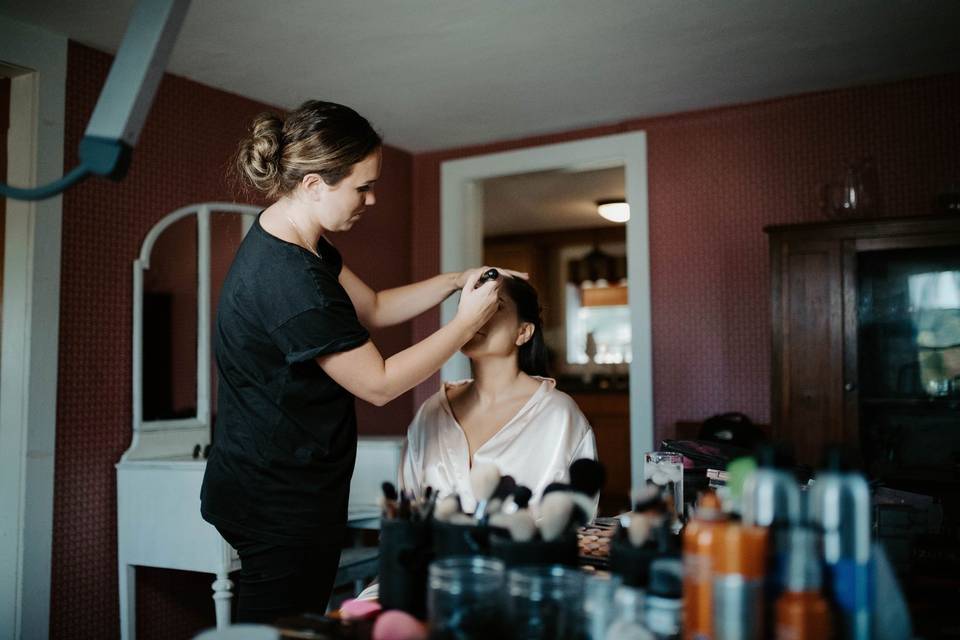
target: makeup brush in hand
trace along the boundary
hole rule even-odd
[[[473,466],[470,473],[471,486],[475,497],[477,501],[477,507],[474,516],[479,524],[485,524],[487,515],[486,512],[489,502],[497,488],[501,478],[499,470],[495,465],[491,464],[480,463]]]

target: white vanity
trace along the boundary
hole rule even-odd
[[[217,530],[200,517],[200,490],[205,467],[202,451],[211,441],[211,359],[210,338],[211,316],[211,216],[241,216],[241,236],[248,230],[260,208],[228,203],[206,203],[185,207],[167,215],[151,229],[133,266],[133,435],[131,444],[116,465],[119,587],[121,638],[131,640],[136,636],[135,567],[142,566],[205,572],[214,575],[212,587],[218,629],[229,625],[232,593],[228,574],[240,567],[236,552],[222,539]],[[150,268],[151,254],[160,236],[174,223],[196,217],[196,415],[171,419],[144,419],[144,272]],[[395,481],[400,457],[401,438],[361,438],[350,496],[350,523],[357,528],[378,528],[380,516],[375,502],[383,480]],[[361,554],[344,553],[340,569],[351,578],[367,574],[377,561],[374,549]]]

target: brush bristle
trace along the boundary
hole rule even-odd
[[[578,524],[583,525],[591,521],[595,516],[595,509],[596,507],[594,499],[582,493],[574,492],[570,492],[569,495],[574,504],[577,508],[578,513],[576,519]]]
[[[593,496],[599,493],[605,483],[606,477],[605,467],[598,461],[588,458],[582,458],[573,462],[570,467],[570,483],[575,490],[589,496]]]
[[[398,497],[397,491],[394,485],[390,482],[382,482],[382,488],[383,494],[386,499],[396,501]]]
[[[554,491],[544,496],[540,503],[539,509],[541,518],[540,527],[541,535],[545,541],[551,541],[559,537],[569,526],[571,516],[575,505],[567,492]]]
[[[439,521],[448,521],[451,516],[460,512],[460,505],[458,497],[455,495],[448,495],[438,502],[434,510],[434,518]]]
[[[528,508],[530,500],[532,496],[532,492],[528,487],[522,486],[517,486],[513,493],[513,499],[518,508],[522,510]]]
[[[637,547],[643,546],[649,538],[652,525],[651,520],[642,514],[634,513],[630,517],[630,522],[627,531],[629,540],[632,546]]]
[[[515,480],[511,475],[506,475],[501,477],[497,485],[497,487],[493,495],[494,498],[498,498],[502,501],[512,494],[517,485]]]
[[[476,522],[473,517],[470,516],[461,512],[456,512],[451,515],[447,520],[448,523],[456,525],[472,526],[476,524]]]
[[[532,516],[529,511],[523,510],[510,515],[510,519],[507,527],[513,540],[517,542],[527,542],[533,539],[537,530],[536,524]]]
[[[470,480],[475,499],[479,502],[489,500],[494,493],[500,480],[500,473],[498,468],[492,464],[481,464],[474,465],[470,472]]]
[[[512,515],[501,512],[498,513],[493,513],[488,520],[488,526],[496,528],[507,529]]]
[[[547,485],[542,494],[541,499],[550,493],[559,491],[562,492],[567,492],[571,490],[571,486],[567,484],[559,482],[552,482]]]

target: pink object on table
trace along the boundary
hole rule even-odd
[[[371,600],[363,600],[351,599],[344,602],[340,608],[340,613],[342,618],[348,620],[354,620],[367,618],[376,614],[382,610],[382,606],[377,601]]]
[[[427,640],[428,634],[425,624],[405,612],[397,610],[389,610],[379,616],[374,625],[372,636],[373,640]]]

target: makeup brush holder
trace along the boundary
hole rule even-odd
[[[428,522],[403,520],[385,519],[381,521],[379,577],[379,599],[384,609],[399,609],[421,619],[426,619],[426,601],[428,570],[430,562],[433,560],[431,527]]]
[[[490,551],[492,556],[502,560],[507,567],[531,565],[553,565],[578,566],[579,549],[576,531],[571,531],[552,541],[547,541],[537,538],[524,542],[513,541],[510,536],[497,533],[490,536]]]
[[[620,577],[623,584],[630,587],[639,588],[646,588],[649,583],[651,563],[657,558],[663,556],[657,545],[650,542],[639,547],[632,545],[622,530],[619,535],[615,536],[611,543],[610,568],[611,572]]]
[[[508,535],[505,530],[487,526],[451,524],[452,523],[434,521],[432,533],[434,555],[437,559],[449,557],[477,555],[490,556],[490,538],[492,531],[501,532]]]

